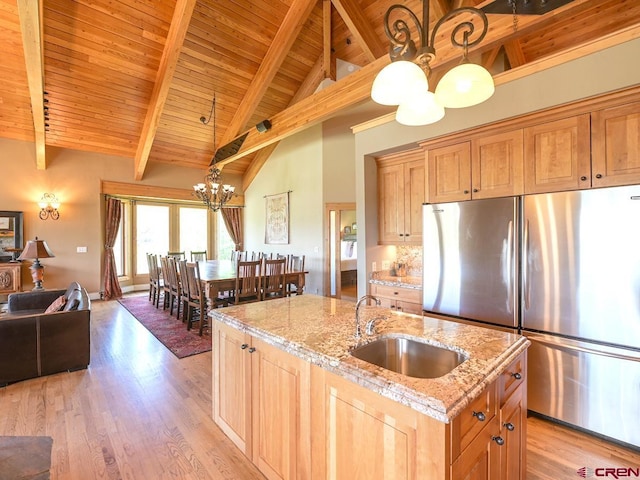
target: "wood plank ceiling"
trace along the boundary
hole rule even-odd
[[[224,171],[244,175],[246,187],[280,139],[367,100],[373,76],[389,61],[383,25],[384,12],[397,0],[45,0],[0,0],[0,41],[4,48],[0,68],[0,137],[35,142],[38,168],[46,168],[46,146],[96,152],[134,159],[134,178],[140,180],[150,162],[162,162],[181,167],[207,168],[216,150],[243,133],[248,133],[241,151],[224,162]],[[636,0],[575,0],[543,15],[519,15],[515,18],[509,14],[489,14],[490,33],[472,55],[494,72],[516,68],[622,30],[635,39],[640,29],[640,3]],[[460,57],[460,52],[449,45],[447,31],[437,36],[434,78]],[[450,9],[470,5],[483,7],[493,0],[431,0],[431,25]],[[335,79],[337,59],[356,66],[355,72],[314,93],[325,78]],[[215,146],[213,120],[204,126],[199,117],[209,117],[214,93],[216,97]],[[271,119],[274,128],[260,135],[253,126],[265,119]],[[401,2],[421,16],[421,0]]]

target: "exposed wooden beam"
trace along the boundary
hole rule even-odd
[[[332,48],[331,13],[332,7],[331,0],[323,0],[323,54],[322,63],[324,78],[329,78],[335,81],[335,68],[331,68],[333,64],[332,59]]]
[[[350,32],[354,35],[369,61],[373,61],[387,53],[387,47],[383,44],[378,35],[363,13],[357,1],[353,0],[331,0],[334,6],[347,26]]]
[[[248,130],[246,138],[239,152],[218,163],[222,165],[230,163],[262,148],[327,119],[338,112],[369,98],[371,85],[379,70],[390,63],[390,58],[386,55],[359,70],[358,70],[332,85],[328,86],[317,93],[302,100],[272,117],[272,128],[268,131],[261,134],[254,129]]]
[[[191,202],[201,205],[203,203],[193,197],[193,189],[183,189],[167,187],[161,187],[139,183],[132,184],[123,182],[107,181],[103,180],[101,183],[101,193],[107,195],[134,197],[171,199],[176,200]],[[244,195],[236,195],[229,201],[228,206],[240,206],[244,205]]]
[[[445,14],[449,12],[450,8],[452,8],[446,0],[430,0],[430,15],[437,20],[438,19],[442,18]]]
[[[317,3],[317,0],[294,0],[291,5],[267,52],[233,118],[228,126],[222,139],[220,145],[225,145],[232,141],[245,126],[255,110],[289,52],[311,12]]]
[[[520,43],[518,39],[510,41],[504,43],[505,52],[509,61],[511,68],[516,68],[521,66],[526,63],[526,59],[522,50]]]
[[[19,14],[26,67],[26,71],[30,97],[35,137],[36,161],[36,168],[40,170],[46,169],[46,161],[45,148],[46,140],[44,106],[44,77],[43,44],[42,5],[38,0],[16,0]]]
[[[293,105],[302,99],[306,98],[313,94],[324,78],[322,68],[323,56],[320,56],[316,62],[312,70],[305,79],[293,98],[289,104],[289,107]],[[277,146],[279,142],[275,142],[258,151],[258,152],[245,172],[243,176],[243,192],[247,189],[262,167],[266,162]]]
[[[144,122],[134,161],[134,177],[137,181],[142,179],[145,171],[151,149],[176,68],[181,50],[190,22],[196,2],[196,0],[177,0],[172,20],[163,52],[148,109]]]

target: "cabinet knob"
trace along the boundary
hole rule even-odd
[[[587,179],[587,177],[585,176],[581,176],[580,179],[582,181],[586,181]]]
[[[478,419],[478,421],[485,421],[486,418],[484,413],[482,412],[476,412],[474,411],[472,415]]]
[[[463,193],[466,194],[464,195],[469,194],[469,190],[464,190]]]
[[[256,348],[254,347],[249,348],[249,353],[254,353],[256,350]]]
[[[501,446],[504,444],[504,440],[502,437],[498,436],[492,436],[491,440],[496,442],[497,444]]]
[[[522,375],[518,372],[514,372],[516,373],[511,373],[511,376],[515,378],[516,380],[520,380],[522,377]]]
[[[401,237],[405,235],[402,233],[399,234],[400,238]]]
[[[410,236],[410,234],[405,234],[405,238],[406,237]]]
[[[603,175],[601,174],[596,174],[596,178],[598,179],[602,178]]]
[[[245,343],[246,344],[242,344],[241,346],[241,350],[242,348],[243,350],[248,348],[249,346],[249,345]]]
[[[473,191],[475,193],[477,193],[479,190],[476,188],[474,188]]]
[[[512,423],[508,422],[510,423],[505,423],[503,424],[506,429],[510,431],[514,431],[515,430],[515,426]]]

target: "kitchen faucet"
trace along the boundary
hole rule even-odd
[[[356,305],[355,318],[355,328],[356,326],[355,334],[355,338],[358,339],[361,337],[361,330],[359,313],[360,307],[364,301],[369,300],[374,300],[377,306],[380,306],[381,303],[379,299],[372,295],[368,295],[361,296]]]

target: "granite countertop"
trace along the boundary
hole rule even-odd
[[[422,289],[422,277],[409,275],[400,277],[401,276],[394,276],[388,273],[378,272],[373,272],[371,277],[368,283],[392,286],[415,289]]]
[[[528,347],[529,341],[522,336],[460,323],[408,314],[374,306],[363,306],[360,312],[363,327],[368,319],[379,318],[376,335],[370,336],[363,335],[360,344],[368,343],[380,336],[412,336],[424,342],[462,353],[469,358],[445,376],[433,379],[418,379],[395,373],[351,356],[348,351],[355,346],[355,303],[309,294],[282,299],[265,301],[210,310],[209,315],[214,319],[238,329],[311,363],[348,379],[381,395],[399,402],[447,424],[489,384],[494,381],[515,358]]]

